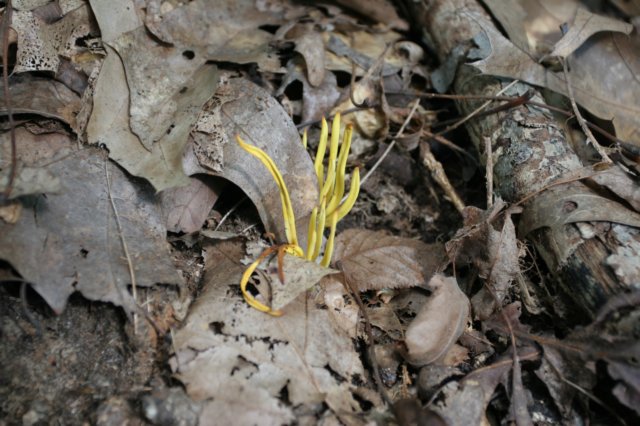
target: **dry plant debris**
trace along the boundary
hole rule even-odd
[[[631,2],[612,0],[599,10],[590,2],[510,2],[464,0],[295,2],[289,1],[17,0],[0,3],[3,77],[0,90],[0,416],[10,423],[208,424],[519,424],[638,423],[640,400],[638,325],[640,268],[638,157],[640,118],[638,8]],[[619,283],[592,318],[573,317],[571,295],[562,295],[525,240],[545,230],[572,229],[554,242],[559,266],[588,239],[617,244],[600,266]],[[452,45],[443,48],[430,39],[417,37],[423,16],[410,11],[428,5],[427,12],[474,20],[481,28],[459,43],[456,37],[467,29],[447,26]],[[479,124],[506,110],[520,126],[504,141],[484,146],[480,163],[461,125]],[[480,95],[444,93],[468,66],[480,77],[504,77],[502,89]],[[551,106],[526,83],[549,89],[574,106]],[[459,117],[451,101],[484,102],[471,116]],[[513,183],[504,172],[535,164],[538,170]],[[518,185],[533,191],[522,200],[503,201]],[[503,155],[517,144],[521,154],[508,166]],[[547,144],[543,155],[532,154],[531,144]],[[434,53],[453,52],[439,64]],[[501,25],[504,34],[491,24],[487,12]],[[562,119],[545,128],[555,114]]]

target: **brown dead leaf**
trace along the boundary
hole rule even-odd
[[[501,382],[508,383],[508,377],[513,365],[513,357],[510,353],[502,356],[488,366],[477,369],[463,378],[460,382],[442,388],[443,400],[433,409],[438,413],[451,425],[482,424],[488,404],[492,400],[496,388]],[[535,348],[528,346],[519,350],[518,356],[520,360],[537,359],[539,354]]]
[[[279,280],[277,256],[272,259],[261,269],[265,271],[271,286],[272,299],[270,306],[275,310],[280,310],[296,299],[300,295],[308,290],[318,283],[325,276],[339,271],[324,267],[314,262],[308,261],[299,257],[290,255],[285,253],[282,265],[282,274],[285,279],[284,283]]]
[[[611,200],[600,195],[583,185],[571,185],[570,187],[562,186],[551,188],[538,195],[524,211],[520,219],[519,234],[523,237],[534,230],[543,227],[558,228],[570,223],[596,221],[603,221],[624,224],[630,226],[640,227],[640,214],[615,201]],[[560,263],[573,251],[574,245],[567,241],[557,240],[558,246],[561,254]],[[556,238],[561,238],[562,233],[555,231]]]
[[[446,249],[451,261],[464,264],[471,263],[479,269],[479,276],[485,279],[486,283],[472,299],[472,303],[475,317],[482,319],[488,318],[494,310],[504,299],[508,292],[509,287],[519,272],[519,259],[521,255],[511,215],[506,213],[501,223],[493,223],[493,219],[505,206],[504,202],[497,200],[491,211],[484,211],[474,207],[466,207],[463,212],[464,225],[446,245]]]
[[[136,134],[131,131],[129,116],[129,89],[126,78],[124,65],[116,52],[107,46],[108,55],[105,59],[96,83],[92,115],[87,127],[88,142],[97,144],[104,143],[109,149],[110,157],[132,174],[147,179],[158,190],[187,184],[188,180],[183,170],[182,163],[183,154],[191,127],[198,117],[201,107],[213,93],[218,81],[217,68],[206,64],[198,70],[192,80],[186,81],[173,101],[176,107],[176,116],[171,123],[174,127],[157,142],[152,144],[150,152],[146,148]],[[166,72],[171,72],[169,67]]]
[[[208,216],[220,193],[224,187],[224,183],[211,179],[213,178],[203,177],[191,177],[189,185],[185,187],[180,187],[172,188],[162,191],[159,195],[163,216],[168,231],[190,233],[200,230]]]
[[[52,118],[65,122],[71,126],[75,125],[75,115],[80,109],[80,99],[78,95],[64,85],[53,80],[33,76],[25,73],[11,76],[9,82],[9,89],[13,114],[36,114],[43,117]],[[0,115],[7,115],[6,103],[2,102],[0,106]],[[4,90],[3,85],[0,81],[0,91]]]
[[[443,256],[443,250],[442,245],[436,243],[429,245],[420,241],[399,237],[389,236],[384,233],[361,229],[348,229],[336,237],[332,264],[337,265],[344,273],[351,285],[361,291],[372,289],[395,288],[404,288],[425,285],[437,271]]]
[[[637,212],[640,212],[640,185],[631,175],[627,173],[618,165],[615,165],[606,170],[595,174],[591,179],[597,183],[607,188],[630,204]]]
[[[405,31],[409,29],[408,23],[399,17],[395,9],[392,1],[386,0],[338,0],[337,3],[349,8],[373,20],[387,25],[390,27]]]
[[[308,82],[314,87],[320,86],[325,78],[325,49],[323,40],[321,34],[317,32],[309,31],[295,39],[296,46],[295,50],[303,56],[306,66],[306,74]]]
[[[334,108],[342,93],[337,86],[337,80],[335,74],[328,72],[324,73],[324,80],[316,87],[312,86],[308,81],[304,73],[299,58],[294,58],[287,63],[287,72],[283,78],[282,84],[274,96],[279,96],[283,95],[287,87],[295,81],[299,81],[303,84],[302,107],[302,123],[319,120]]]
[[[469,317],[469,300],[459,287],[455,278],[436,274],[429,282],[428,286],[433,292],[416,317],[407,328],[405,342],[408,352],[408,362],[420,366],[435,362],[442,358],[451,348],[464,331]]]
[[[65,136],[58,134],[35,136],[19,130],[18,154],[20,163],[33,168],[40,168],[59,178],[62,187],[60,194],[49,194],[23,198],[23,210],[19,221],[15,225],[0,224],[0,257],[10,263],[33,287],[56,312],[61,312],[65,307],[68,297],[77,290],[87,298],[114,303],[130,311],[134,310],[133,299],[128,289],[130,282],[130,270],[124,255],[121,237],[126,240],[138,286],[148,287],[156,283],[181,284],[182,280],[172,262],[159,211],[151,188],[133,184],[124,172],[107,159],[104,151],[94,148],[78,149],[77,144]],[[118,228],[109,196],[107,174],[110,181],[112,199],[116,206],[122,229],[122,236]]]
[[[549,56],[553,57],[557,56],[566,58],[580,47],[591,36],[599,32],[617,32],[627,34],[631,33],[633,27],[631,24],[611,18],[594,14],[582,8],[578,8],[573,21],[569,23],[569,29],[556,44]]]
[[[291,422],[294,418],[294,410],[308,412],[314,418],[321,417],[326,410],[322,403],[338,416],[347,418],[362,411],[352,393],[356,388],[352,384],[356,377],[364,377],[364,370],[350,338],[332,323],[327,310],[317,308],[300,297],[290,304],[285,315],[281,317],[268,316],[248,306],[238,291],[238,283],[245,267],[234,260],[242,257],[244,250],[240,242],[226,241],[207,247],[205,287],[198,300],[194,303],[183,328],[174,333],[175,354],[171,362],[174,373],[185,385],[189,396],[204,403],[200,424],[212,424],[212,415],[216,424],[279,424]],[[288,402],[281,398],[282,394],[288,395]]]

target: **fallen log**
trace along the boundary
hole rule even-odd
[[[518,237],[530,241],[565,296],[566,306],[577,308],[580,322],[594,319],[599,309],[612,297],[637,289],[640,282],[640,216],[621,198],[615,198],[602,183],[601,176],[610,173],[628,180],[630,185],[637,185],[615,164],[601,170],[579,157],[569,142],[562,124],[548,109],[524,104],[503,111],[469,120],[466,124],[467,130],[485,165],[490,161],[493,168],[494,194],[509,203],[520,203],[525,208],[519,222]],[[472,39],[485,28],[494,24],[487,12],[474,0],[425,0],[417,2],[407,0],[403,3],[414,21],[412,26],[421,30],[426,41],[444,64],[456,52],[467,52],[474,47]],[[481,74],[474,68],[462,63],[457,68],[453,89],[458,95],[495,95],[512,81]],[[540,89],[519,81],[503,95],[521,96],[527,91],[537,103],[545,103]],[[455,103],[462,114],[468,114],[483,102],[475,100],[460,100]],[[492,150],[485,149],[489,142]]]

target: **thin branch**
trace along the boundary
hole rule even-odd
[[[574,114],[588,141],[592,144],[604,162],[608,163],[612,163],[612,161],[607,154],[602,146],[597,141],[586,123],[585,119],[582,116],[576,103],[571,82],[571,78],[568,69],[568,59],[561,59],[562,62],[567,90]]]
[[[111,186],[111,181],[108,169],[108,160],[105,160],[105,165],[104,167],[107,184],[107,190],[108,196],[114,215],[123,250],[128,267],[132,288],[132,294],[135,306],[138,307],[137,288],[137,282],[134,269],[133,264],[124,235],[116,205],[112,195]],[[134,325],[134,333],[137,333],[137,313],[134,313],[133,317]]]

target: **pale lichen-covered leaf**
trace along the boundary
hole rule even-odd
[[[11,26],[18,34],[16,65],[13,72],[18,73],[30,71],[51,71],[55,73],[58,69],[60,62],[60,57],[65,51],[74,47],[76,39],[89,35],[92,29],[87,6],[86,5],[68,13],[61,19],[49,25],[30,10],[16,10],[13,14]]]
[[[19,221],[15,225],[0,224],[0,257],[10,263],[33,287],[57,313],[63,310],[70,295],[77,290],[89,299],[111,302],[131,311],[135,308],[128,287],[131,283],[129,270],[108,192],[107,172],[111,183],[111,195],[116,206],[138,286],[150,286],[156,283],[181,284],[182,280],[172,263],[159,211],[151,190],[132,183],[123,171],[109,161],[103,151],[95,148],[78,149],[76,143],[65,136],[58,134],[35,136],[19,130],[18,154],[20,163],[33,167],[40,167],[59,178],[62,188],[60,194],[23,198],[24,207]],[[8,145],[5,134],[2,146]]]
[[[190,233],[197,231],[202,227],[219,195],[224,187],[224,184],[207,177],[191,177],[187,186],[166,189],[159,194],[163,216],[168,231]]]
[[[132,174],[147,179],[158,190],[189,184],[182,167],[182,159],[189,132],[199,113],[202,106],[213,93],[218,81],[216,67],[211,65],[205,65],[198,70],[191,80],[184,82],[185,89],[176,94],[176,115],[171,122],[174,126],[169,134],[165,134],[159,141],[153,144],[150,151],[145,148],[140,140],[131,130],[129,123],[129,94],[124,67],[117,53],[107,46],[108,53],[96,83],[92,115],[87,127],[87,136],[90,143],[105,144],[109,150],[110,157]]]
[[[12,184],[12,190],[9,199],[12,199],[26,195],[48,193],[56,193],[60,191],[60,182],[58,178],[47,170],[42,168],[21,167],[17,170],[16,175]],[[9,182],[9,170],[6,168],[0,172],[0,188],[6,188]],[[2,141],[7,143],[7,138],[3,134]],[[1,155],[0,160],[5,160]]]
[[[279,189],[270,173],[260,161],[241,148],[235,140],[235,136],[239,135],[248,143],[264,150],[273,160],[282,174],[290,195],[296,220],[298,238],[302,247],[306,247],[308,217],[316,203],[318,195],[317,179],[311,158],[302,145],[299,134],[292,120],[277,101],[265,90],[245,79],[239,78],[229,78],[223,76],[214,97],[220,101],[215,103],[220,111],[216,115],[220,118],[224,135],[216,134],[208,140],[202,140],[200,147],[191,146],[185,160],[185,169],[189,174],[200,173],[214,174],[229,180],[241,188],[255,205],[267,231],[274,233],[279,241],[286,241]],[[196,155],[193,149],[198,149],[202,152],[214,152],[218,150],[203,143],[222,144],[224,163],[222,173],[212,173],[206,157]]]
[[[51,79],[36,77],[29,74],[21,74],[10,77],[9,89],[13,114],[34,114],[63,121],[74,127],[76,120],[75,114],[81,109],[79,96],[63,84]],[[7,115],[6,103],[2,102],[0,106],[0,115]],[[4,87],[0,81],[0,93]]]
[[[371,289],[396,288],[405,288],[415,286],[425,285],[437,271],[444,254],[442,245],[438,244],[429,245],[420,241],[401,237],[389,236],[384,233],[361,229],[351,229],[343,232],[336,238],[332,264],[339,266],[351,284],[360,291]]]
[[[436,274],[429,282],[428,286],[432,293],[415,318],[410,324],[406,331],[405,343],[408,351],[408,361],[415,365],[425,365],[441,359],[451,348],[464,331],[469,317],[469,300],[459,287],[455,278]]]
[[[234,419],[233,424],[279,424],[293,419],[293,409],[322,414],[322,403],[339,416],[352,416],[362,410],[351,393],[356,389],[352,383],[356,377],[363,377],[364,370],[350,338],[331,323],[327,310],[316,308],[313,302],[305,303],[303,295],[287,306],[285,315],[278,317],[269,316],[248,306],[237,289],[244,267],[235,260],[241,258],[244,252],[242,244],[236,241],[222,241],[205,249],[206,272],[204,289],[198,300],[194,303],[183,328],[174,334],[173,346],[176,351],[170,363],[176,377],[185,384],[188,394],[195,399],[204,401],[203,414],[215,412],[224,405],[224,419]],[[287,394],[289,401],[285,403],[280,398],[283,393]],[[208,422],[204,416],[201,421]]]

